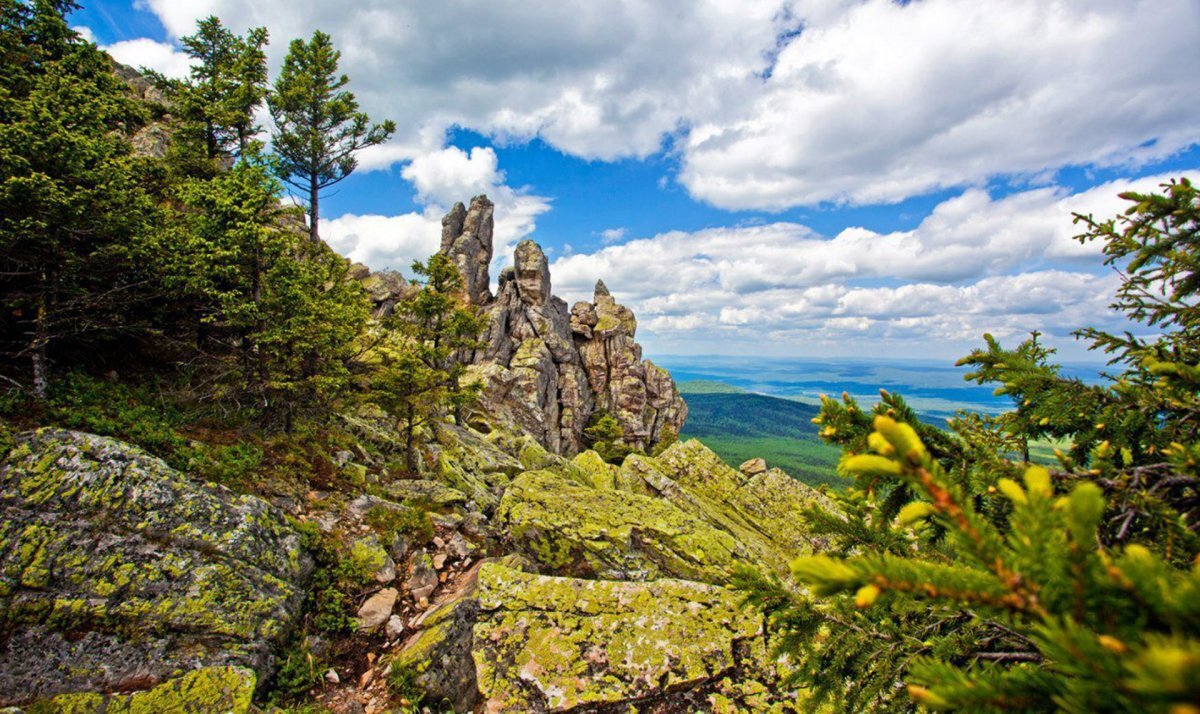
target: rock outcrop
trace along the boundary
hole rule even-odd
[[[626,445],[645,450],[678,433],[686,417],[686,407],[669,374],[642,357],[641,347],[635,341],[637,322],[631,310],[617,303],[601,281],[596,287],[593,302],[580,302],[571,307],[553,294],[547,258],[537,243],[526,240],[516,246],[513,265],[500,273],[496,295],[490,293],[488,267],[493,255],[493,206],[486,196],[476,196],[468,209],[459,202],[443,220],[441,252],[450,257],[460,270],[469,300],[488,315],[483,347],[472,356],[474,377],[485,385],[477,415],[483,420],[517,427],[557,454],[574,455],[585,448],[584,431],[593,415],[603,411],[617,418]]]
[[[788,663],[771,657],[759,614],[740,605],[736,594],[724,588],[736,563],[784,574],[791,557],[823,547],[794,523],[796,513],[823,496],[774,469],[745,474],[728,466],[698,441],[675,444],[656,457],[632,455],[619,467],[607,463],[591,450],[568,460],[545,450],[530,437],[495,431],[484,436],[462,428],[446,430],[438,457],[456,464],[456,471],[439,465],[436,470],[455,484],[469,484],[477,495],[489,489],[498,503],[488,522],[508,556],[484,562],[472,584],[448,599],[439,589],[437,607],[421,620],[389,664],[407,670],[422,690],[462,711],[513,712],[603,711],[802,711],[804,702],[781,682]]]
[[[238,496],[218,487],[193,483],[158,459],[114,439],[60,430],[41,430],[20,435],[0,469],[0,630],[8,632],[0,643],[0,704],[71,692],[145,689],[182,672],[204,667],[235,666],[266,673],[272,652],[286,635],[299,612],[309,565],[297,535],[273,507],[254,497]]]

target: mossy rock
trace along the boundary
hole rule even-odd
[[[388,482],[382,486],[383,491],[390,497],[399,501],[416,501],[428,504],[437,509],[447,509],[466,505],[468,497],[462,492],[436,481],[419,479],[417,480],[400,480]]]
[[[544,571],[557,574],[625,580],[639,580],[673,576],[723,584],[735,561],[748,559],[749,553],[730,535],[662,500],[619,491],[591,488],[549,471],[532,471],[519,476],[505,494],[495,520],[508,533],[520,551],[535,561]]]
[[[667,474],[675,485],[662,490],[648,479],[644,483],[650,490],[733,534],[757,555],[758,560],[780,572],[786,572],[788,563],[799,555],[823,548],[825,543],[812,537],[797,514],[804,508],[817,502],[829,510],[836,511],[836,506],[817,491],[776,469],[748,476],[725,464],[717,454],[696,439],[674,444],[653,460],[659,474]]]
[[[651,705],[672,702],[677,706],[659,711],[699,711],[707,709],[711,693],[722,693],[726,701],[742,702],[741,691],[751,682],[766,682],[776,691],[780,690],[760,632],[760,616],[739,604],[739,595],[725,589],[701,583],[671,579],[642,582],[619,582],[534,575],[486,563],[480,571],[478,597],[480,610],[474,630],[474,655],[480,690],[488,712],[635,711],[656,711]],[[788,701],[789,694],[778,694],[775,701]]]
[[[202,666],[240,665],[264,672],[272,652],[288,633],[299,614],[310,564],[297,535],[280,512],[260,499],[236,495],[224,488],[193,482],[157,459],[114,439],[60,430],[41,430],[20,435],[0,470],[0,505],[6,513],[0,524],[0,629],[7,634],[0,643],[0,702],[72,692],[121,689],[150,678],[159,679]]]
[[[615,465],[607,463],[595,450],[586,450],[575,457],[572,461],[573,465],[583,473],[590,484],[597,489],[608,490],[616,490],[619,470]]]
[[[192,671],[180,677],[169,680],[151,689],[130,694],[117,694],[109,695],[86,693],[61,695],[49,701],[36,704],[29,709],[30,714],[164,714],[243,714],[249,711],[256,681],[255,673],[247,669],[234,667],[210,667]]]

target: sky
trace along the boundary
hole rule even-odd
[[[182,77],[190,68],[178,41],[210,13],[238,32],[260,25],[270,30],[273,75],[290,41],[319,29],[331,34],[360,105],[376,120],[392,118],[399,128],[389,143],[363,152],[359,170],[323,198],[321,233],[335,249],[376,269],[406,269],[439,246],[440,218],[452,204],[485,192],[496,203],[496,276],[520,239],[537,240],[550,258],[554,292],[569,302],[589,298],[597,278],[636,313],[645,353],[952,359],[981,344],[984,331],[1012,345],[1036,328],[1067,362],[1101,359],[1070,337],[1076,327],[1128,328],[1108,307],[1121,276],[1103,263],[1098,244],[1079,244],[1073,211],[1108,218],[1123,209],[1122,190],[1148,191],[1175,176],[1200,177],[1200,0],[443,0],[435,3],[368,0],[85,0],[71,23],[121,62]]]

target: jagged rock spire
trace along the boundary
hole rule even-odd
[[[602,297],[611,297],[611,293],[602,279],[598,279],[595,285],[594,292],[594,301],[598,300]]]
[[[531,240],[522,240],[515,249],[514,260],[518,294],[525,304],[537,307],[546,305],[551,296],[551,284],[547,258],[539,245]]]
[[[473,198],[468,209],[459,201],[442,220],[441,252],[453,259],[463,277],[464,289],[471,302],[477,305],[487,305],[492,299],[489,284],[490,279],[488,267],[493,256],[494,206],[485,194]]]

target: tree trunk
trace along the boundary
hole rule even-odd
[[[31,350],[33,386],[33,393],[36,401],[44,401],[46,397],[48,384],[47,346],[49,340],[47,324],[49,310],[48,299],[46,292],[48,288],[43,286],[38,302],[33,339],[30,346]]]
[[[318,230],[319,214],[319,198],[317,181],[315,175],[310,180],[310,239],[315,244],[320,244],[320,239]]]
[[[411,401],[407,406],[406,441],[406,463],[410,471],[416,472],[415,451],[414,434],[415,408]]]

